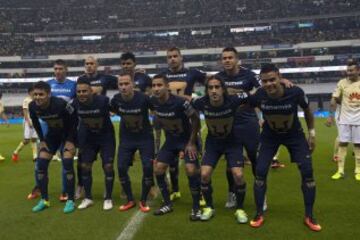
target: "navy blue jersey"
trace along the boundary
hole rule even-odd
[[[308,101],[302,89],[296,86],[291,88],[286,88],[283,85],[284,89],[284,94],[282,97],[275,99],[269,97],[266,92],[263,88],[258,89],[256,93],[249,98],[250,105],[254,107],[259,107],[263,113],[264,119],[265,120],[263,130],[264,134],[270,133],[281,134],[293,133],[302,132],[302,128],[298,116],[298,106],[304,109],[309,107]]]
[[[169,69],[168,69],[164,72],[163,72],[169,80],[169,87],[173,95],[184,95],[191,96],[193,92],[194,84],[197,82],[204,84],[204,83],[206,79],[206,73],[200,72],[199,70],[193,69],[182,68],[181,70],[177,72],[173,72]]]
[[[110,117],[110,111],[109,98],[105,96],[99,95],[94,95],[92,101],[88,103],[82,103],[76,99],[73,100],[72,105],[76,112],[79,119],[79,129],[86,130],[87,136],[92,135],[97,135],[101,134],[112,133],[114,130]]]
[[[146,89],[152,87],[152,81],[150,77],[146,74],[138,72],[137,71],[134,75],[134,77],[135,89],[140,91],[142,92],[146,92]]]
[[[135,137],[140,138],[146,134],[152,134],[152,129],[151,125],[149,121],[149,109],[153,109],[150,101],[150,97],[139,91],[134,91],[134,96],[130,101],[126,101],[122,98],[121,94],[116,94],[111,100],[111,110],[115,113],[121,116],[120,131],[120,138],[128,138]]]
[[[102,91],[101,93],[102,95],[106,95],[107,90],[110,89],[117,89],[117,78],[116,76],[101,74],[102,73],[98,73],[93,76],[91,76],[84,74],[80,76],[79,76],[78,80],[80,79],[84,79],[90,82],[91,86],[94,87],[102,87]]]
[[[181,97],[170,94],[169,98],[166,102],[161,104],[155,97],[151,97],[151,101],[154,107],[154,112],[157,118],[159,124],[162,129],[164,129],[167,138],[177,138],[188,139],[191,134],[191,127],[190,123],[189,118],[195,111],[191,105],[190,102]]]
[[[249,92],[255,88],[260,87],[259,81],[256,74],[252,71],[246,68],[240,67],[238,74],[233,76],[228,74],[224,71],[219,72],[215,76],[225,81],[225,84],[230,95],[243,92]],[[235,119],[235,125],[246,123],[250,119],[258,118],[257,117],[254,109],[249,107],[246,107],[239,109]]]
[[[235,114],[239,106],[247,102],[248,95],[245,93],[240,93],[235,95],[225,97],[224,102],[222,106],[215,107],[210,104],[210,100],[208,96],[201,97],[194,100],[192,102],[193,107],[197,110],[203,113],[205,117],[205,121],[208,128],[208,137],[213,138],[218,138],[222,139],[231,136]]]
[[[75,136],[77,119],[73,107],[64,100],[60,98],[54,97],[50,97],[50,103],[48,107],[44,109],[40,108],[33,100],[29,105],[29,109],[30,117],[33,123],[33,125],[38,135],[40,140],[43,141],[45,137],[41,128],[39,120],[40,119],[47,123],[48,127],[48,131],[47,136],[63,136],[66,140],[73,141]]]

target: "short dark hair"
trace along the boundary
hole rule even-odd
[[[347,64],[348,68],[350,66],[354,66],[359,67],[358,61],[355,59],[348,59]]]
[[[28,93],[32,92],[34,90],[34,86],[32,84],[27,90]]]
[[[133,61],[134,62],[136,62],[136,58],[134,54],[131,52],[127,52],[123,53],[120,57],[120,61],[122,61],[129,60],[129,59]]]
[[[67,67],[67,66],[66,62],[62,59],[58,59],[54,61],[54,65],[60,65],[66,67]]]
[[[238,52],[235,47],[226,47],[222,50],[222,54],[224,52],[233,52],[238,58]]]
[[[174,46],[169,48],[168,47],[167,52],[177,51],[181,56],[181,50],[177,47]]]
[[[33,87],[34,89],[38,89],[43,90],[48,93],[52,92],[51,91],[51,88],[49,84],[43,81],[39,81],[35,83]]]
[[[89,80],[85,78],[80,78],[78,79],[76,84],[78,85],[79,84],[85,84],[91,86],[91,84]]]
[[[279,73],[279,69],[273,64],[266,64],[262,66],[260,72],[260,74],[266,73],[273,72]]]
[[[169,81],[167,77],[165,76],[167,75],[161,74],[155,74],[157,75],[153,76],[152,81],[155,79],[159,79],[159,78],[163,79],[164,83],[168,84]]]
[[[225,97],[228,96],[228,93],[226,85],[224,79],[221,78],[215,75],[213,75],[209,77],[205,82],[205,95],[208,96],[208,87],[209,81],[214,80],[218,80],[220,82],[221,86],[224,91],[224,95]]]

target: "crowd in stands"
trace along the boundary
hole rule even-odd
[[[354,13],[360,10],[360,1],[354,0],[274,0],[270,1],[246,0],[225,0],[221,1],[211,0],[190,0],[172,1],[162,0],[152,1],[134,0],[130,1],[118,0],[61,0],[57,1],[37,0],[28,1],[16,0],[0,0],[0,56],[11,56],[16,55],[27,56],[57,54],[133,51],[148,51],[163,50],[171,46],[175,45],[183,49],[225,46],[230,45],[237,46],[275,44],[291,44],[303,42],[360,38],[360,16]],[[34,33],[44,32],[42,36],[46,37],[49,32],[59,32],[58,36],[66,36],[63,31],[79,30],[81,35],[81,30],[106,30],[101,40],[93,41],[69,40],[65,41],[37,42]],[[268,31],[242,32],[231,32],[234,22],[238,22],[241,27],[255,27],[256,25],[243,25],[241,21],[250,20],[281,19],[292,17],[303,17],[310,16],[308,21],[303,21],[282,22],[266,24],[272,28]],[[219,27],[205,27],[211,33],[205,34],[193,35],[191,30],[202,30],[198,27],[180,29],[177,36],[157,36],[155,28],[163,26],[182,26],[187,25],[231,23],[231,26],[225,24]],[[138,32],[123,32],[115,29],[133,28],[150,27],[154,31]],[[324,14],[343,14],[353,12],[352,16],[321,19]],[[300,23],[310,24],[310,26],[298,27]]]
[[[36,37],[30,34],[0,35],[0,56],[12,56],[16,55],[27,56],[45,56],[51,54],[95,53],[129,51],[149,51],[164,50],[171,46],[177,46],[182,49],[201,48],[206,48],[224,46],[238,46],[280,44],[294,44],[303,42],[322,41],[340,40],[347,39],[356,39],[360,38],[360,16],[336,18],[322,19],[307,21],[302,22],[309,25],[305,27],[299,27],[300,21],[280,23],[274,23],[270,25],[270,29],[262,31],[231,32],[231,27],[227,26],[210,28],[211,32],[207,34],[193,34],[191,29],[178,31],[178,35],[159,36],[156,31],[138,32],[127,34],[124,38],[124,34],[119,32],[102,34],[102,39],[90,41],[78,40],[73,39],[53,41],[35,41]],[[74,37],[74,34],[67,37]],[[61,37],[61,35],[51,37]]]
[[[247,0],[181,0],[177,1],[159,0],[154,1],[134,0],[130,1],[118,0],[61,0],[57,1],[39,0],[26,1],[20,0],[0,0],[0,56],[7,56],[40,57],[54,54],[95,53],[132,51],[137,52],[165,50],[171,46],[176,46],[181,49],[204,48],[231,46],[294,44],[305,42],[353,39],[360,39],[360,14],[356,14],[360,9],[360,0],[273,0],[269,1]],[[240,59],[251,59],[248,63],[244,60],[244,65],[258,68],[265,58],[334,54],[328,49],[323,49],[315,54],[311,53],[278,51],[254,52],[240,53]],[[319,66],[323,64],[341,64],[337,58],[331,62],[292,62],[284,63],[279,67]],[[78,38],[85,34],[81,31],[94,30],[93,35],[101,35],[101,40],[85,41]],[[179,33],[174,35],[158,35],[168,31],[156,29],[163,26],[181,26],[176,31],[169,27],[168,32],[175,31]],[[266,27],[270,27],[261,31],[231,31],[235,28],[254,27]],[[266,23],[250,24],[240,24],[244,21],[265,19],[279,20]],[[29,66],[21,65],[20,68],[35,67],[51,67],[49,62],[45,63],[41,62],[36,63],[32,62]],[[68,40],[48,41],[38,41],[39,37],[68,37]],[[0,77],[33,77],[24,71],[14,75],[0,74]],[[218,56],[209,56],[205,59],[186,59],[186,61],[218,61]],[[298,78],[302,82],[313,81],[317,82],[317,76]],[[211,27],[185,27],[190,24],[195,25],[204,24],[215,25]],[[147,27],[153,29],[145,31],[139,30],[130,32],[125,29],[133,29]],[[305,20],[285,20],[285,18],[303,17],[310,16]],[[349,16],[336,16],[321,18],[326,14],[342,15],[349,12]],[[2,68],[19,67],[11,65],[16,63],[3,63]],[[351,49],[347,52],[342,52],[337,54],[351,54],[355,50]],[[147,64],[154,60],[144,58],[143,64]],[[193,34],[193,30],[204,31],[203,34]],[[64,31],[75,31],[79,33],[64,33]],[[118,63],[106,63],[102,64],[110,66]],[[96,30],[106,30],[106,34],[100,31],[96,34]],[[220,26],[214,26],[220,23],[230,23]],[[206,67],[204,70],[217,70]],[[59,32],[58,36],[53,32]]]
[[[360,2],[356,0],[273,0],[269,1],[247,0],[184,0],[176,1],[160,0],[154,1],[134,0],[130,1],[120,0],[61,0],[57,1],[39,0],[26,1],[18,0],[0,0],[1,11],[0,20],[2,26],[0,31],[29,32],[57,31],[70,30],[110,29],[152,26],[168,26],[192,24],[201,24],[225,22],[265,19],[272,19],[352,12],[360,10]]]

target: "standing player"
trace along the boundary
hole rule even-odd
[[[243,209],[243,204],[246,191],[246,184],[243,175],[244,160],[242,156],[242,151],[234,140],[233,129],[233,125],[235,114],[239,106],[245,102],[247,97],[247,93],[240,93],[236,95],[228,96],[224,81],[216,77],[210,77],[205,86],[205,96],[194,100],[193,103],[194,108],[203,112],[208,130],[208,134],[206,138],[204,154],[201,169],[201,190],[206,201],[206,205],[201,216],[201,220],[206,221],[210,219],[215,213],[212,196],[211,176],[221,155],[225,154],[227,164],[231,171],[234,182],[234,190],[236,197],[236,210],[235,214],[236,218],[239,223],[246,223],[248,219],[247,215]]]
[[[1,100],[2,98],[2,94],[0,91],[0,118],[4,119],[4,121],[8,123],[8,119],[5,113],[3,104]],[[0,153],[0,161],[4,161],[5,160],[5,156],[4,158]],[[8,125],[9,127],[9,124]]]
[[[191,100],[191,96],[193,92],[194,86],[196,82],[204,84],[206,77],[206,73],[201,72],[195,69],[188,69],[184,67],[183,58],[180,49],[174,47],[167,50],[167,57],[168,69],[161,74],[166,76],[169,81],[169,88],[172,94],[186,98],[187,100]]]
[[[140,72],[136,71],[136,59],[134,54],[130,52],[126,52],[121,55],[120,59],[120,63],[122,70],[123,73],[127,73],[131,75],[133,79],[135,84],[134,89],[140,91],[149,95],[151,94],[151,79],[147,74]]]
[[[54,62],[54,75],[55,75],[53,79],[48,80],[48,84],[50,85],[51,89],[51,96],[58,97],[63,99],[68,102],[76,97],[76,83],[73,81],[67,78],[67,65],[65,61],[61,59],[59,59]]]
[[[232,47],[227,47],[222,50],[221,61],[224,70],[216,74],[216,77],[224,80],[228,91],[229,95],[245,92],[249,92],[261,86],[254,72],[239,65],[238,53],[236,49]],[[260,131],[259,120],[253,107],[248,106],[240,108],[236,115],[234,123],[234,132],[235,140],[241,152],[239,153],[243,156],[242,149],[245,148],[248,157],[252,164],[253,175],[255,172],[257,151],[259,142]],[[234,182],[232,174],[229,168],[227,168],[228,192],[229,190],[228,199],[224,207],[231,208],[236,205],[236,199],[233,186]],[[247,136],[253,136],[250,138]]]
[[[221,63],[224,69],[224,70],[216,74],[216,77],[221,79],[225,82],[229,95],[232,95],[244,92],[250,92],[260,87],[258,79],[255,73],[246,68],[239,66],[239,62],[238,53],[236,49],[232,47],[227,47],[222,50],[221,59]],[[248,157],[252,164],[252,171],[255,176],[256,159],[260,135],[260,131],[259,120],[262,120],[261,114],[257,115],[255,109],[249,106],[238,109],[234,122],[234,130],[233,128],[236,143],[241,150],[241,154],[243,156],[242,149],[245,148]],[[228,198],[225,207],[230,208],[235,207],[236,204],[233,183],[234,182],[232,174],[229,168],[227,168],[228,192],[229,190]],[[247,136],[253,136],[250,138]]]
[[[73,81],[67,78],[67,65],[65,61],[61,59],[56,59],[58,60],[55,60],[53,68],[54,68],[54,78],[47,81],[47,82],[50,86],[51,90],[51,96],[61,98],[67,102],[69,102],[76,97],[76,83]],[[67,200],[66,189],[66,184],[64,167],[62,167],[62,192],[59,197],[59,200],[63,202]],[[55,158],[57,158],[61,160],[59,156],[55,155]]]
[[[291,157],[291,161],[297,164],[301,174],[302,181],[301,188],[303,193],[305,208],[305,217],[304,221],[307,227],[314,231],[321,231],[321,226],[315,222],[313,214],[313,206],[315,199],[315,183],[313,174],[311,154],[315,146],[315,139],[314,118],[303,90],[298,87],[287,88],[279,81],[281,80],[279,70],[272,64],[268,64],[261,68],[260,76],[263,87],[258,90],[250,99],[250,104],[254,107],[260,108],[264,116],[265,121],[260,140],[260,146],[256,169],[256,177],[254,185],[254,190],[257,213],[255,217],[250,223],[251,226],[256,228],[262,226],[264,221],[263,209],[265,194],[267,187],[266,181],[272,158],[281,144],[287,147]],[[302,108],[304,112],[309,135],[308,142],[306,139],[298,117],[298,105]]]
[[[190,216],[190,220],[199,220],[201,215],[200,206],[200,178],[196,144],[197,138],[197,134],[200,128],[200,120],[198,115],[186,99],[174,95],[169,92],[169,81],[165,75],[155,75],[152,81],[152,89],[153,93],[152,102],[154,106],[154,111],[160,126],[165,132],[166,139],[159,152],[156,160],[155,173],[158,185],[163,197],[164,204],[153,213],[156,215],[163,215],[172,211],[172,205],[169,193],[165,179],[165,174],[168,166],[173,164],[180,152],[185,152],[185,167],[189,182],[190,191],[192,196],[193,204]]]
[[[90,82],[93,94],[106,96],[107,90],[110,89],[115,89],[117,85],[117,79],[115,76],[98,73],[98,63],[97,59],[92,56],[88,56],[84,61],[85,65],[85,73],[78,77],[77,81],[85,80]],[[80,154],[77,167],[78,183],[76,194],[76,198],[80,198],[83,188],[80,165],[81,161],[81,154]]]
[[[108,89],[116,89],[117,87],[117,77],[115,76],[98,73],[98,63],[97,59],[91,56],[90,56],[85,59],[85,73],[78,78],[78,80],[83,79],[84,79],[90,82],[92,89],[94,94],[101,95],[106,95]]]
[[[332,179],[337,180],[344,177],[344,168],[348,143],[354,143],[355,167],[355,179],[360,182],[360,91],[359,64],[354,60],[350,60],[347,65],[347,77],[339,81],[335,90],[332,96],[333,100],[330,112],[332,117],[328,120],[330,126],[334,121],[334,112],[336,108],[335,102],[341,104],[341,111],[339,115],[339,120],[338,124],[339,128],[339,132],[338,163],[338,170],[332,177]]]
[[[142,191],[139,205],[141,212],[146,212],[150,211],[150,207],[146,203],[149,192],[154,183],[153,176],[154,142],[153,130],[149,121],[149,110],[151,107],[150,98],[145,94],[139,91],[134,91],[134,82],[131,75],[128,73],[124,73],[119,76],[118,83],[119,93],[115,95],[111,101],[111,105],[112,111],[121,117],[120,130],[120,142],[118,150],[118,171],[121,184],[124,191],[127,197],[128,202],[118,208],[121,211],[125,211],[136,206],[131,187],[131,183],[128,171],[135,153],[138,149],[140,153],[142,164],[143,173],[142,182]]]
[[[196,82],[204,84],[206,78],[206,74],[197,70],[193,69],[188,69],[184,67],[183,58],[180,49],[176,47],[172,47],[167,50],[167,59],[168,69],[161,74],[166,76],[169,81],[169,88],[172,94],[175,95],[180,96],[190,101],[193,92],[194,86]],[[178,180],[179,170],[179,164],[178,160],[173,162],[170,166],[169,170],[172,189],[171,199],[174,200],[181,197],[181,194],[179,190],[179,184]],[[160,144],[160,131],[156,131],[156,148],[159,148]]]
[[[77,208],[84,209],[94,204],[93,203],[91,191],[92,185],[92,166],[97,157],[99,152],[102,159],[102,167],[104,172],[105,192],[103,207],[104,210],[109,210],[113,208],[112,196],[114,177],[114,173],[113,164],[115,152],[115,138],[114,129],[110,117],[110,111],[109,98],[105,96],[93,94],[90,84],[87,80],[81,79],[77,81],[77,97],[72,104],[79,119],[78,136],[78,143],[81,156],[81,161],[80,165],[82,182],[85,190],[85,197]]]
[[[29,114],[29,105],[30,103],[33,99],[33,87],[31,86],[28,90],[28,96],[24,99],[23,104],[24,125],[23,123],[24,131],[24,138],[17,147],[13,153],[12,157],[12,161],[17,162],[19,159],[18,153],[23,149],[24,145],[25,146],[31,142],[31,145],[33,157],[34,162],[37,157],[37,135],[35,130],[33,127]]]
[[[147,95],[151,95],[151,79],[147,74],[140,72],[136,71],[136,59],[134,54],[130,52],[126,52],[121,55],[120,59],[120,63],[122,70],[123,73],[127,73],[131,75],[133,79],[134,83],[134,89],[142,92],[146,94]],[[159,189],[154,186],[150,189],[149,195],[151,198],[155,198],[158,194],[158,190]],[[158,139],[160,142],[160,137]]]
[[[74,177],[73,159],[75,151],[74,142],[76,127],[76,116],[74,116],[74,109],[65,100],[51,96],[50,84],[40,81],[34,85],[34,100],[29,104],[29,109],[31,120],[40,140],[40,148],[38,157],[36,161],[37,166],[35,171],[38,184],[41,191],[41,196],[42,198],[37,205],[32,208],[33,212],[38,212],[43,210],[50,206],[48,194],[48,168],[50,160],[59,148],[63,145],[62,156],[62,160],[65,173],[66,189],[68,195],[68,199],[64,208],[64,213],[68,213],[73,212],[75,208],[74,199]],[[41,119],[46,122],[48,129],[46,136],[44,136],[43,131],[40,125],[39,119]]]
[[[12,157],[12,161],[17,162],[19,158],[18,154],[26,144],[27,145],[31,140],[31,145],[33,157],[33,160],[36,161],[36,160],[38,152],[37,141],[38,137],[37,136],[36,131],[33,127],[32,121],[31,121],[29,113],[29,105],[32,100],[33,102],[33,87],[28,88],[28,96],[24,99],[23,104],[24,125],[23,123],[24,131],[24,138],[22,142],[20,142],[20,143],[13,153]],[[40,190],[38,184],[37,185],[36,174],[35,177],[35,185],[32,190],[27,196],[28,201],[29,200],[36,199],[40,194]],[[36,166],[36,162],[35,163],[35,168]]]

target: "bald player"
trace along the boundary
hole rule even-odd
[[[89,56],[84,60],[85,66],[85,73],[78,78],[79,79],[86,80],[90,82],[93,93],[99,95],[106,95],[108,89],[116,89],[117,87],[117,77],[115,76],[104,74],[98,72],[98,61],[95,57],[91,56]]]

